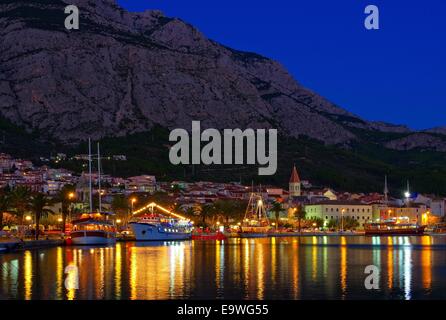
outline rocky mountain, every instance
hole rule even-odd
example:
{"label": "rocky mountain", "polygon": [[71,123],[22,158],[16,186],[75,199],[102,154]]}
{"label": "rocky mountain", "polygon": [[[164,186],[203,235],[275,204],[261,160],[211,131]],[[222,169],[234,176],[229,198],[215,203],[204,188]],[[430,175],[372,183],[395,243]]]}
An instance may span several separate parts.
{"label": "rocky mountain", "polygon": [[[192,120],[202,120],[202,127],[229,128],[278,128],[282,134],[292,137],[306,136],[331,144],[343,144],[359,139],[355,129],[404,133],[410,132],[409,128],[377,122],[368,122],[352,114],[302,86],[277,62],[256,54],[238,51],[221,45],[209,39],[193,26],[179,19],[166,17],[160,11],[148,11],[141,13],[130,13],[120,7],[112,0],[1,0],[0,6],[0,115],[29,131],[37,132],[65,143],[77,142],[88,137],[123,136],[134,133],[148,131],[156,124],[170,129],[178,127],[189,128]],[[66,30],[64,26],[64,7],[68,4],[78,5],[80,12],[80,30]]]}
{"label": "rocky mountain", "polygon": [[391,149],[405,151],[415,149],[425,149],[432,150],[440,152],[446,152],[446,139],[434,136],[429,134],[423,133],[415,133],[398,139],[392,140],[386,143],[385,146]]}
{"label": "rocky mountain", "polygon": [[438,134],[446,135],[446,126],[444,127],[438,127],[426,130],[425,132],[429,133],[433,133]]}

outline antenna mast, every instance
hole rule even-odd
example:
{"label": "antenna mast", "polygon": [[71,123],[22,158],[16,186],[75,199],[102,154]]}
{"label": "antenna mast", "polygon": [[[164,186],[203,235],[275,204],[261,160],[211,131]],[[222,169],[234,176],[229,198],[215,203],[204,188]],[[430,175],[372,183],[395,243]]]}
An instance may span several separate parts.
{"label": "antenna mast", "polygon": [[100,145],[98,141],[97,145],[98,161],[98,188],[99,206],[99,212],[102,212],[102,208],[101,189],[101,166],[100,149]]}
{"label": "antenna mast", "polygon": [[89,199],[90,213],[94,212],[93,211],[93,207],[92,190],[92,163],[91,144],[91,140],[89,137],[88,141],[89,151],[89,158],[88,156],[89,164]]}

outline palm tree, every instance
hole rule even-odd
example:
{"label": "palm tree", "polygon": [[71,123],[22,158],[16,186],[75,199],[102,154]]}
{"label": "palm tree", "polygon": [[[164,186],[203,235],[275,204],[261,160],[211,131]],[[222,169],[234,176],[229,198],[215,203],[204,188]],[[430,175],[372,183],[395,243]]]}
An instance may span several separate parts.
{"label": "palm tree", "polygon": [[10,195],[7,190],[1,190],[0,195],[0,232],[3,228],[3,216],[4,212],[7,212],[10,208]]}
{"label": "palm tree", "polygon": [[62,233],[65,233],[65,229],[67,217],[69,213],[70,207],[71,202],[74,201],[75,193],[75,187],[72,185],[65,185],[59,192],[55,197],[55,201],[60,202],[61,202],[62,224]]}
{"label": "palm tree", "polygon": [[29,189],[26,187],[22,186],[18,186],[12,190],[10,197],[10,204],[19,218],[23,218],[24,215],[27,210],[28,212],[29,206],[29,201],[31,193]]}
{"label": "palm tree", "polygon": [[275,214],[276,226],[277,229],[279,227],[279,223],[280,213],[283,212],[282,204],[279,202],[276,201],[272,203],[271,212],[272,210]]}
{"label": "palm tree", "polygon": [[126,226],[127,223],[129,211],[129,202],[127,198],[123,195],[116,195],[118,196],[114,196],[111,205],[111,207],[116,216],[124,221]]}
{"label": "palm tree", "polygon": [[194,210],[194,214],[201,217],[202,221],[202,226],[205,226],[206,224],[206,219],[207,219],[212,216],[215,212],[215,207],[211,204],[203,204],[205,205],[196,204],[193,209]]}
{"label": "palm tree", "polygon": [[295,216],[298,218],[298,228],[299,234],[301,231],[301,221],[305,219],[306,215],[306,212],[303,206],[301,205],[300,204],[297,208]]}
{"label": "palm tree", "polygon": [[49,214],[53,214],[54,212],[46,207],[50,206],[52,202],[47,196],[41,193],[37,193],[33,195],[32,194],[29,205],[31,212],[33,212],[35,219],[36,226],[35,239],[38,240],[40,231],[40,219],[45,216]]}

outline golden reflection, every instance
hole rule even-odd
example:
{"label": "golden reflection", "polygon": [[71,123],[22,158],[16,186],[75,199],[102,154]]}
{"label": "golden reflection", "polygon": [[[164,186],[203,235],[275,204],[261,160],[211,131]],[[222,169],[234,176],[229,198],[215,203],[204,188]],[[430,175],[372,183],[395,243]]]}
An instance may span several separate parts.
{"label": "golden reflection", "polygon": [[64,275],[63,254],[63,248],[61,247],[57,247],[56,258],[56,288],[57,292],[56,293],[57,299],[61,299],[63,295],[63,287]]}
{"label": "golden reflection", "polygon": [[275,285],[276,283],[276,265],[277,261],[276,252],[277,249],[276,244],[276,238],[274,237],[272,238],[271,239],[271,279],[273,284]]}
{"label": "golden reflection", "polygon": [[250,259],[249,255],[250,255],[249,241],[248,239],[244,239],[243,243],[244,251],[243,267],[244,281],[244,287],[245,291],[248,295],[246,298],[250,299],[249,294],[249,284],[250,276],[249,278],[250,273],[250,269],[249,265]]}
{"label": "golden reflection", "polygon": [[341,284],[342,296],[344,299],[347,292],[347,254],[346,239],[343,235],[343,237],[341,237],[341,271]]}
{"label": "golden reflection", "polygon": [[115,277],[114,281],[115,287],[115,294],[117,299],[121,299],[121,287],[122,267],[122,252],[121,243],[116,244],[115,253]]}
{"label": "golden reflection", "polygon": [[185,278],[190,276],[190,272],[186,267],[190,265],[191,261],[185,261],[185,247],[184,243],[174,243],[165,241],[162,245],[134,247],[130,248],[129,267],[130,281],[129,279],[130,291],[130,299],[159,300],[157,299],[165,300],[177,296],[183,296],[190,285],[190,284]]}
{"label": "golden reflection", "polygon": [[313,244],[312,249],[312,277],[313,281],[316,280],[318,265],[317,250],[318,252],[317,242],[318,244],[317,237],[314,236],[312,239]]}
{"label": "golden reflection", "polygon": [[[74,285],[68,283],[68,286],[65,285],[67,291],[66,295],[68,300],[74,300],[76,295],[76,290]],[[72,265],[73,266],[79,266],[78,252],[79,251],[74,249],[73,251],[72,249],[72,261],[67,262],[69,263],[68,266]],[[71,279],[73,278],[69,278],[67,279]],[[71,259],[66,259],[69,260]],[[68,276],[67,274],[66,277]]]}
{"label": "golden reflection", "polygon": [[137,271],[138,273],[137,266],[137,257],[136,248],[130,248],[131,252],[130,253],[130,299],[132,300],[136,300],[137,298]]}
{"label": "golden reflection", "polygon": [[[99,263],[96,262],[97,268],[95,268],[95,281],[97,285],[95,287],[96,290],[95,295],[96,298],[104,298],[104,282],[105,284],[104,278],[105,270],[104,272],[105,262],[105,249],[100,247],[99,252]],[[80,257],[82,257],[82,251],[80,251]],[[97,256],[95,256],[94,259],[95,261]]]}
{"label": "golden reflection", "polygon": [[264,296],[264,284],[265,286],[264,279],[264,265],[265,267],[263,245],[261,242],[258,247],[257,264],[257,299],[259,300],[263,300]]}
{"label": "golden reflection", "polygon": [[24,254],[24,284],[25,296],[25,300],[30,300],[32,295],[32,280],[33,282],[32,275],[32,258],[31,251],[27,250]]}
{"label": "golden reflection", "polygon": [[217,240],[215,243],[216,243],[215,254],[215,262],[216,284],[217,290],[219,290],[223,288],[223,281],[224,261],[224,249],[220,241]]}
{"label": "golden reflection", "polygon": [[431,246],[432,244],[431,240],[433,240],[428,236],[424,236],[421,240],[423,246],[421,254],[422,276],[423,288],[426,289],[431,289],[432,283],[432,250]]}
{"label": "golden reflection", "polygon": [[299,270],[300,272],[299,265],[299,248],[297,240],[295,240],[292,245],[293,249],[292,251],[293,253],[292,262],[293,260],[292,266],[293,266],[292,270],[293,288],[294,299],[298,299],[299,297]]}
{"label": "golden reflection", "polygon": [[393,288],[394,275],[393,273],[394,269],[393,254],[394,247],[393,249],[393,241],[392,237],[389,236],[388,238],[387,257],[387,262],[388,282],[388,288],[391,289]]}

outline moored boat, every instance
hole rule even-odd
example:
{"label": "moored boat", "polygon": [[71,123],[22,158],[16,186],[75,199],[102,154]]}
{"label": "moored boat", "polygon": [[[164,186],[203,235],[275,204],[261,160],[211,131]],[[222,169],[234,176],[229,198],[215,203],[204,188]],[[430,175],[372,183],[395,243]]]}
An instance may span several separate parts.
{"label": "moored boat", "polygon": [[116,229],[114,225],[110,222],[103,218],[106,214],[102,213],[96,213],[92,214],[85,214],[81,216],[81,218],[72,222],[73,226],[72,230],[70,233],[71,243],[74,245],[107,245],[116,243]]}
{"label": "moored boat", "polygon": [[99,142],[98,145],[98,184],[99,188],[98,192],[99,202],[99,210],[97,213],[93,213],[92,172],[92,165],[91,142],[89,138],[89,202],[90,212],[82,214],[79,219],[72,221],[72,228],[70,232],[70,238],[69,243],[76,245],[108,245],[116,243],[116,228],[112,222],[108,220],[110,213],[101,212],[102,205],[101,198],[101,163],[100,159]]}
{"label": "moored boat", "polygon": [[271,230],[271,227],[265,209],[263,200],[261,195],[259,194],[252,193],[249,201],[243,222],[240,227],[239,237],[244,238],[255,238],[268,237]]}
{"label": "moored boat", "polygon": [[[136,241],[149,241],[172,240],[189,240],[192,236],[193,225],[189,220],[178,215],[154,203],[150,203],[145,209],[150,209],[150,213],[132,219],[129,223],[129,225],[135,237]],[[154,212],[155,207],[166,213],[167,215],[160,214]]]}
{"label": "moored boat", "polygon": [[404,223],[388,222],[383,222],[379,223],[369,223],[364,226],[365,235],[372,236],[379,236],[384,235],[382,236],[397,235],[423,235],[425,231],[426,226],[422,226],[417,224]]}

